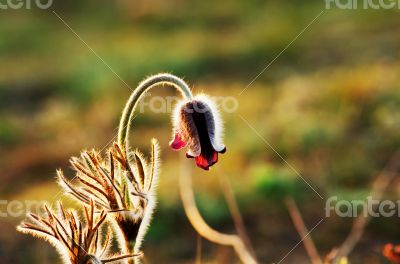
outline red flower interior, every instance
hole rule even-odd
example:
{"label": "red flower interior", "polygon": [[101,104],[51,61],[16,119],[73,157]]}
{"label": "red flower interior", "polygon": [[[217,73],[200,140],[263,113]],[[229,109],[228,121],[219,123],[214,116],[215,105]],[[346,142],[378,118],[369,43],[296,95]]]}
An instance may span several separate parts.
{"label": "red flower interior", "polygon": [[392,244],[386,244],[383,249],[382,254],[389,260],[393,263],[396,264],[400,264],[400,247],[399,245],[395,246]]}

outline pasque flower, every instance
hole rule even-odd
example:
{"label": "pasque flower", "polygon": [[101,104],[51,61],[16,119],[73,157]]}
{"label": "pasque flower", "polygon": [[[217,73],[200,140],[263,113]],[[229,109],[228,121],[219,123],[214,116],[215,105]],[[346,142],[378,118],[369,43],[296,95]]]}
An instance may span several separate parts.
{"label": "pasque flower", "polygon": [[[139,264],[142,256],[140,248],[151,221],[156,202],[155,191],[159,168],[159,148],[156,140],[152,141],[151,157],[148,161],[140,152],[131,148],[128,139],[129,132],[134,116],[135,109],[139,101],[149,89],[167,84],[176,88],[182,95],[183,99],[176,108],[174,116],[174,139],[170,145],[176,150],[188,146],[187,156],[195,159],[198,166],[206,170],[218,161],[218,153],[224,153],[226,149],[222,142],[222,124],[217,108],[210,99],[202,95],[194,97],[189,87],[182,79],[170,74],[163,73],[149,77],[139,84],[130,97],[125,107],[121,117],[118,133],[118,139],[109,150],[107,158],[102,158],[99,151],[83,151],[80,157],[71,158],[71,164],[76,173],[75,177],[70,181],[65,177],[62,171],[58,169],[58,176],[59,182],[65,193],[76,199],[83,206],[85,221],[80,220],[76,211],[66,211],[60,203],[57,211],[48,206],[44,206],[47,216],[42,217],[31,213],[27,218],[18,228],[19,232],[27,233],[48,241],[55,246],[64,258],[64,263],[79,264],[101,264],[119,261],[119,263]],[[116,240],[120,250],[120,254],[114,255],[109,252],[113,247],[112,239]],[[108,226],[107,233],[103,234],[104,225]]]}
{"label": "pasque flower", "polygon": [[187,157],[195,159],[197,166],[206,170],[218,161],[218,153],[224,153],[226,149],[222,142],[222,123],[217,109],[214,103],[207,96],[203,95],[193,96],[190,87],[181,79],[171,74],[164,73],[152,76],[141,82],[129,99],[122,115],[119,127],[118,142],[122,149],[126,149],[129,144],[128,139],[130,124],[134,116],[134,112],[138,102],[145,93],[150,89],[157,86],[165,84],[175,87],[182,95],[183,99],[177,105],[173,115],[174,133],[173,138],[170,144],[174,150],[178,150],[187,146],[188,148]]}
{"label": "pasque flower", "polygon": [[215,106],[214,102],[204,95],[199,95],[189,100],[186,99],[177,104],[173,114],[173,138],[169,145],[175,150],[179,150],[187,146],[188,150],[186,156],[189,158],[194,158],[197,166],[206,170],[207,170],[218,161],[218,153],[225,153],[226,149],[225,145],[222,142],[222,133],[223,128],[217,107]]}

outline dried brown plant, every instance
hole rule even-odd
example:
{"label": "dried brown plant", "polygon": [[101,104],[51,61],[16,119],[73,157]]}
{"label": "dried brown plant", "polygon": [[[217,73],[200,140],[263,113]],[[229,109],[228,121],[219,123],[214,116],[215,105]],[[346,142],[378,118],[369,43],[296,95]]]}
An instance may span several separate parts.
{"label": "dried brown plant", "polygon": [[65,192],[78,201],[87,205],[93,199],[96,205],[96,210],[105,211],[114,225],[115,232],[117,232],[120,245],[124,253],[131,253],[139,251],[141,243],[149,225],[155,206],[155,197],[154,193],[158,176],[158,163],[159,149],[157,141],[153,140],[152,143],[150,162],[147,162],[141,153],[137,151],[130,152],[129,156],[115,143],[108,153],[108,158],[104,160],[96,150],[82,152],[80,158],[75,157],[70,160],[71,164],[76,173],[76,181],[72,182],[68,181],[61,170],[58,171],[58,176],[59,182]]}
{"label": "dried brown plant", "polygon": [[93,264],[108,263],[124,259],[127,259],[139,256],[140,254],[134,255],[130,254],[124,255],[114,255],[109,253],[111,244],[112,234],[111,229],[108,227],[104,236],[102,232],[105,228],[101,228],[106,219],[107,214],[103,211],[99,213],[95,213],[95,203],[91,200],[89,201],[90,207],[84,207],[85,222],[80,220],[76,211],[72,210],[66,211],[59,201],[56,211],[45,205],[43,206],[45,211],[45,217],[30,213],[27,220],[21,223],[17,228],[20,232],[32,235],[50,242],[57,250],[63,258],[65,263],[78,264]]}
{"label": "dried brown plant", "polygon": [[[358,217],[354,218],[351,229],[343,243],[339,246],[332,249],[325,257],[324,263],[329,264],[347,264],[349,255],[353,250],[361,239],[367,226],[371,219],[371,216],[361,213]],[[378,173],[373,182],[371,187],[370,194],[374,199],[379,200],[381,199],[386,191],[390,186],[390,184],[398,174],[400,170],[400,152],[398,149],[392,156],[385,167]],[[312,263],[320,263],[322,261],[309,232],[306,227],[300,212],[293,198],[288,198],[286,202],[290,215],[299,234],[303,239],[302,241]]]}

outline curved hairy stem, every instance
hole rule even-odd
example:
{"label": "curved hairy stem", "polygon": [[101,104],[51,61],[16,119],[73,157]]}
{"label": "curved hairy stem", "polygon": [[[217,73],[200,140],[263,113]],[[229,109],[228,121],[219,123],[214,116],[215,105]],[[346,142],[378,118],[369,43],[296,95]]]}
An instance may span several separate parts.
{"label": "curved hairy stem", "polygon": [[243,263],[248,264],[256,264],[257,262],[254,258],[245,244],[239,236],[231,234],[225,234],[211,228],[205,221],[202,217],[196,205],[194,195],[191,176],[182,169],[179,178],[180,194],[185,212],[190,222],[196,231],[203,237],[217,244],[233,247],[237,255]]}
{"label": "curved hairy stem", "polygon": [[163,73],[161,74],[154,75],[146,79],[139,84],[130,97],[126,105],[121,118],[119,126],[118,135],[118,142],[122,149],[126,152],[128,145],[128,137],[131,124],[131,120],[133,119],[133,115],[138,102],[148,90],[152,88],[162,84],[166,84],[171,85],[181,92],[182,96],[188,99],[192,99],[193,96],[189,87],[183,80],[175,76],[170,74]]}
{"label": "curved hairy stem", "polygon": [[[188,85],[181,79],[173,75],[164,73],[149,77],[140,83],[135,89],[131,95],[124,109],[120,120],[118,134],[118,144],[123,154],[129,157],[128,153],[129,147],[129,133],[135,110],[139,101],[151,88],[166,84],[174,87],[181,93],[183,97],[189,100],[193,98],[192,93]],[[137,236],[135,241],[127,241],[126,249],[127,253],[133,253],[138,246],[135,243],[138,238]],[[122,186],[127,186],[127,178],[121,176],[121,180]],[[131,201],[130,195],[125,195],[126,203],[130,205]],[[129,263],[138,263],[140,262],[139,258],[129,260]],[[139,174],[144,173],[142,168],[138,167]],[[154,164],[155,160],[153,160],[152,171],[152,176],[154,173]],[[138,157],[135,155],[136,164],[138,165]],[[120,171],[122,171],[122,164],[118,165]],[[151,186],[151,182],[147,187],[150,191]],[[139,231],[143,223],[140,224]],[[140,183],[144,186],[144,182]],[[145,224],[149,224],[147,220]],[[128,193],[128,188],[125,189]],[[147,208],[148,210],[152,209]],[[154,154],[154,147],[153,152]]]}

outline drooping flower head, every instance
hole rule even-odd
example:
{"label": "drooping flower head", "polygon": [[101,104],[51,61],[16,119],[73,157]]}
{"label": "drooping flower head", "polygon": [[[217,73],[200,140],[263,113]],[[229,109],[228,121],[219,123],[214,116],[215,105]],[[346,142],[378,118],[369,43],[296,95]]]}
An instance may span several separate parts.
{"label": "drooping flower head", "polygon": [[177,104],[173,114],[173,139],[170,143],[171,148],[177,151],[187,146],[188,150],[186,156],[189,158],[194,158],[197,166],[206,170],[218,161],[218,153],[225,153],[226,149],[225,145],[222,143],[223,125],[218,110],[213,101],[204,95],[199,95],[190,100],[184,100]]}

